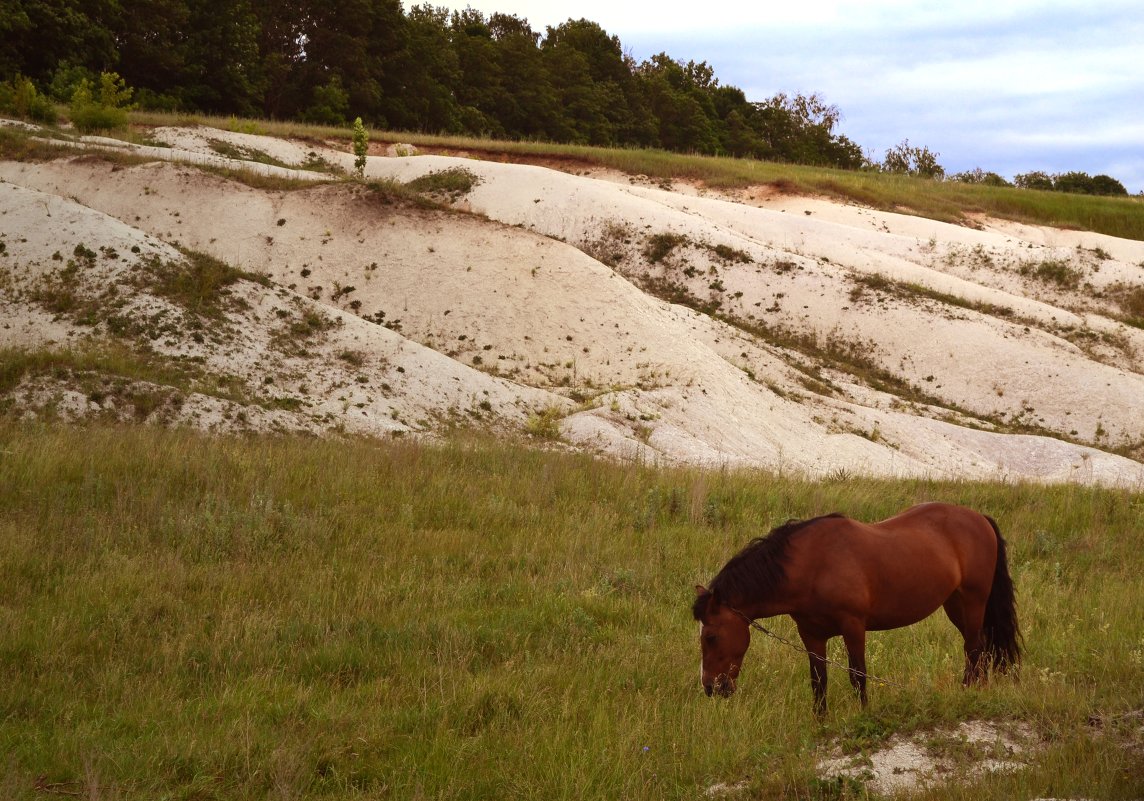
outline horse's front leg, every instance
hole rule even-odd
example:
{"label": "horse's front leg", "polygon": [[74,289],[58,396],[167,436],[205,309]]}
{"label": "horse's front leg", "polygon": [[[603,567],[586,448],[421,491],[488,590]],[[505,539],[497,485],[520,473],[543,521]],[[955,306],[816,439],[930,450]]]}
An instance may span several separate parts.
{"label": "horse's front leg", "polygon": [[826,652],[826,638],[808,630],[802,624],[798,624],[798,631],[809,657],[811,683],[814,700],[814,715],[820,720],[825,717],[827,708],[826,699],[827,677]]}
{"label": "horse's front leg", "polygon": [[859,698],[863,709],[868,705],[867,688],[867,678],[865,652],[866,629],[862,621],[849,622],[844,626],[842,634],[848,654],[850,680]]}

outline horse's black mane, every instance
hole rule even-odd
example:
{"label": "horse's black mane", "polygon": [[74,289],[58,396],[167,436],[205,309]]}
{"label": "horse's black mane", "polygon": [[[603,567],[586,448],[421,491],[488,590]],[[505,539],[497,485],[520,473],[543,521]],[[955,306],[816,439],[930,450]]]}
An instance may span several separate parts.
{"label": "horse's black mane", "polygon": [[787,547],[793,535],[810,525],[824,519],[843,517],[836,513],[804,520],[789,520],[784,524],[775,528],[765,536],[752,539],[747,545],[728,561],[707,586],[708,592],[698,596],[693,606],[693,617],[701,621],[709,600],[713,595],[717,601],[726,601],[732,598],[758,599],[767,596],[785,579],[785,567]]}

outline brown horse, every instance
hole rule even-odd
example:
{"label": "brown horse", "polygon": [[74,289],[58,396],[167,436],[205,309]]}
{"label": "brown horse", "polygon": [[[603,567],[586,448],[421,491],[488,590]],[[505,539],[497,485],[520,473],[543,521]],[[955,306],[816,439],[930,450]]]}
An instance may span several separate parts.
{"label": "brown horse", "polygon": [[866,631],[903,627],[921,621],[941,606],[963,637],[965,656],[964,685],[982,681],[991,666],[1000,673],[1019,664],[1021,650],[1013,587],[1007,564],[1005,543],[994,519],[963,507],[938,503],[918,505],[880,523],[866,524],[834,514],[803,521],[792,521],[753,541],[727,562],[707,587],[698,586],[692,614],[701,624],[702,684],[708,695],[729,696],[734,692],[754,619],[786,614],[794,620],[808,655],[816,716],[826,712],[826,642],[841,634],[848,653],[851,681],[862,702],[867,704],[865,648]]}

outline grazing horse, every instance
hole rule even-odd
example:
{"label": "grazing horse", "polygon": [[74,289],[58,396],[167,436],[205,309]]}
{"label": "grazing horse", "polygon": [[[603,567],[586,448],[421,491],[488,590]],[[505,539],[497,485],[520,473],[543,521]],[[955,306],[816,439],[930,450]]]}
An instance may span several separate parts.
{"label": "grazing horse", "polygon": [[744,656],[749,646],[752,620],[789,614],[808,653],[815,715],[826,714],[826,642],[841,634],[848,653],[851,681],[864,707],[867,702],[865,649],[866,631],[900,628],[923,620],[941,606],[963,637],[965,657],[963,685],[983,681],[990,667],[1002,673],[1020,663],[1021,648],[1012,581],[1008,571],[1005,543],[994,520],[971,509],[942,503],[920,504],[882,522],[867,524],[833,514],[802,521],[791,521],[752,541],[728,561],[706,587],[698,586],[692,614],[701,623],[702,685],[708,695],[730,696],[734,691]]}

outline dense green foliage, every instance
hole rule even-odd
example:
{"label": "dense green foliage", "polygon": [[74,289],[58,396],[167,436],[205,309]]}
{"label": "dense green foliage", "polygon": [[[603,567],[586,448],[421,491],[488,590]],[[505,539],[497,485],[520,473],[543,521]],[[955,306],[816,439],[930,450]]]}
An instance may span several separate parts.
{"label": "dense green foliage", "polygon": [[[874,480],[841,475],[822,482],[769,472],[670,470],[463,440],[439,448],[409,443],[215,437],[149,428],[68,428],[2,422],[0,433],[0,798],[24,801],[55,794],[104,799],[424,798],[695,799],[717,782],[746,787],[726,798],[840,799],[862,797],[861,787],[818,780],[815,749],[841,742],[851,751],[875,749],[893,733],[928,732],[969,719],[1022,722],[1032,728],[1037,746],[1022,770],[985,777],[949,774],[915,799],[1136,798],[1144,776],[1137,743],[1111,723],[1139,708],[1144,645],[1141,493],[1078,487]],[[737,547],[785,519],[835,511],[875,520],[923,499],[961,502],[996,516],[1007,538],[1028,654],[1020,682],[1000,678],[984,688],[962,691],[960,638],[940,613],[919,626],[869,636],[870,670],[904,686],[872,688],[870,710],[862,712],[839,675],[831,676],[831,713],[822,727],[811,718],[805,658],[768,640],[752,644],[739,694],[725,703],[705,698],[698,685],[698,644],[690,610],[693,583],[707,580]],[[927,747],[964,755],[967,744],[934,736]],[[776,631],[793,637],[789,620],[774,620]]]}
{"label": "dense green foliage", "polygon": [[24,76],[18,74],[12,78],[0,84],[0,113],[13,115],[18,118],[27,119],[54,125],[58,121],[55,107],[51,100],[40,92],[32,81]]}
{"label": "dense green foliage", "polygon": [[1083,172],[1074,171],[1052,175],[1039,171],[1016,175],[1013,183],[1020,188],[1094,195],[1126,195],[1127,191],[1123,184],[1110,176],[1101,174],[1093,176]]}
{"label": "dense green foliage", "polygon": [[[1102,174],[1092,176],[1083,172],[1075,171],[1052,175],[1041,171],[1037,171],[1016,175],[1012,183],[995,173],[976,169],[948,176],[949,180],[965,183],[995,186],[1015,186],[1022,189],[1029,189],[1101,196],[1128,195],[1127,190],[1121,182],[1110,176]],[[890,154],[887,154],[886,163],[890,163]]]}
{"label": "dense green foliage", "polygon": [[93,86],[86,78],[81,80],[72,94],[69,117],[79,131],[85,133],[124,127],[127,123],[133,89],[127,87],[123,79],[116,73],[103,72],[99,77],[98,86]]}
{"label": "dense green foliage", "polygon": [[1014,185],[997,173],[990,171],[984,171],[979,167],[972,170],[953,174],[948,176],[948,180],[964,183],[992,186],[1007,187]]}
{"label": "dense green foliage", "polygon": [[64,103],[83,79],[96,83],[98,72],[115,71],[137,90],[136,101],[145,108],[296,119],[323,124],[344,124],[358,115],[373,127],[616,146],[638,146],[856,168],[865,162],[860,147],[835,131],[839,110],[816,97],[778,95],[763,102],[749,102],[739,88],[721,85],[707,63],[679,62],[662,53],[638,64],[625,53],[619,40],[589,20],[569,20],[540,34],[517,16],[468,10],[453,13],[425,4],[404,11],[399,0],[347,0],[270,3],[263,0],[7,0],[0,15],[0,79],[25,74]]}
{"label": "dense green foliage", "polygon": [[938,154],[930,151],[928,147],[910,146],[908,139],[887,150],[881,166],[884,171],[920,177],[940,179],[944,176],[945,170],[937,161]]}

